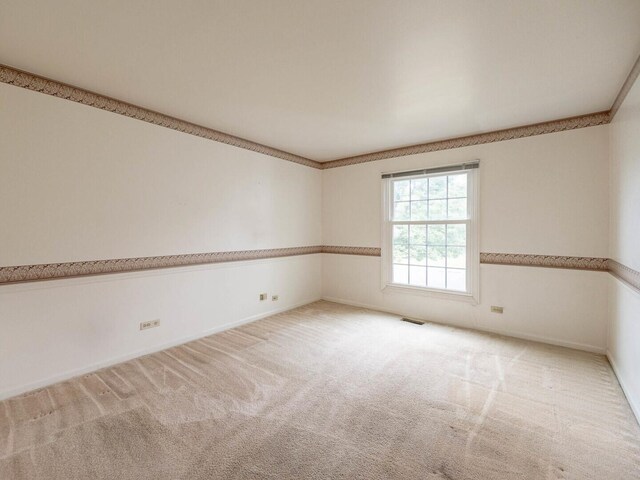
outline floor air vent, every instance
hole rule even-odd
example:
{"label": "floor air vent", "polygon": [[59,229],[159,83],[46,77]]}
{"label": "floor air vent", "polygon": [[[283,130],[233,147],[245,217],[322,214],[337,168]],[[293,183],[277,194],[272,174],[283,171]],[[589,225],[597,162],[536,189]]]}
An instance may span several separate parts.
{"label": "floor air vent", "polygon": [[401,320],[405,322],[406,322],[418,325],[422,325],[426,322],[419,320],[412,319],[404,317]]}

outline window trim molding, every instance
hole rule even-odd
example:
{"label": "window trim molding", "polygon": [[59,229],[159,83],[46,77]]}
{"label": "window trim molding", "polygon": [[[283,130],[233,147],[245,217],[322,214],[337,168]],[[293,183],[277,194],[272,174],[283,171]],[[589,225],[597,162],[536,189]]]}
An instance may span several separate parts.
{"label": "window trim molding", "polygon": [[[380,288],[383,293],[404,293],[448,300],[462,301],[476,305],[480,303],[480,283],[479,279],[480,271],[479,223],[480,217],[479,201],[480,183],[480,167],[466,170],[470,178],[468,196],[471,201],[468,206],[470,215],[469,225],[470,229],[469,242],[467,246],[469,263],[467,267],[467,275],[470,281],[470,292],[460,292],[449,290],[390,283],[391,267],[391,201],[390,197],[391,191],[391,183],[395,177],[381,178],[381,211],[382,215],[381,228],[381,281]],[[436,167],[438,171],[426,176],[437,176],[444,175],[450,172],[460,171],[459,165]],[[410,176],[402,176],[403,180],[425,176],[423,173]],[[452,167],[448,171],[447,167]]]}

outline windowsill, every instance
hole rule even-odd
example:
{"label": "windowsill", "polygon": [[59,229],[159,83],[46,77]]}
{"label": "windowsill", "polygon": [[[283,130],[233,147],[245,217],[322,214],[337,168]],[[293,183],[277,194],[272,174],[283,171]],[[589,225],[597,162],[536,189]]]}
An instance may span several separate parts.
{"label": "windowsill", "polygon": [[445,300],[459,301],[475,305],[479,303],[472,293],[459,292],[418,287],[408,285],[388,284],[381,290],[386,294],[392,294],[397,293],[423,296]]}

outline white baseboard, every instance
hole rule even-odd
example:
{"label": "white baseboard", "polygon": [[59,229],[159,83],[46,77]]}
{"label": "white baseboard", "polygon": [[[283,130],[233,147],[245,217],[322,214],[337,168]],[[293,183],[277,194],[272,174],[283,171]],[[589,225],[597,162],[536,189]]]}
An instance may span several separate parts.
{"label": "white baseboard", "polygon": [[22,385],[0,392],[0,400],[2,400],[35,390],[82,375],[96,371],[107,367],[173,347],[254,321],[303,306],[320,300],[320,298],[313,299],[248,317],[211,328],[200,333],[182,337],[173,341],[154,346],[85,366],[80,368],[74,369],[34,382]]}
{"label": "white baseboard", "polygon": [[640,425],[640,402],[636,399],[633,398],[631,390],[627,387],[613,358],[610,351],[607,349],[606,356],[618,381],[619,384],[638,422]]}
{"label": "white baseboard", "polygon": [[[503,330],[484,328],[479,328],[440,323],[444,325],[448,325],[453,327],[492,333],[515,338],[575,349],[603,355],[606,353],[606,349],[604,348],[582,343],[572,342],[541,336],[518,332]],[[389,310],[378,306],[332,297],[323,296],[322,300],[383,312],[401,316],[406,316],[401,312]],[[420,319],[435,323],[439,323],[429,319]]]}

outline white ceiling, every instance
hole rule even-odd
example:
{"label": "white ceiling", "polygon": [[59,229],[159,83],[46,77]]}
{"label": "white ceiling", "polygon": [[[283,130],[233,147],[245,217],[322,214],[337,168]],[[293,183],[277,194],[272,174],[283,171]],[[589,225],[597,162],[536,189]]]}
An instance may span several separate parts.
{"label": "white ceiling", "polygon": [[0,62],[313,159],[324,161],[368,152],[600,111],[608,110],[640,51],[640,1],[636,0],[226,0],[55,0],[0,0]]}

